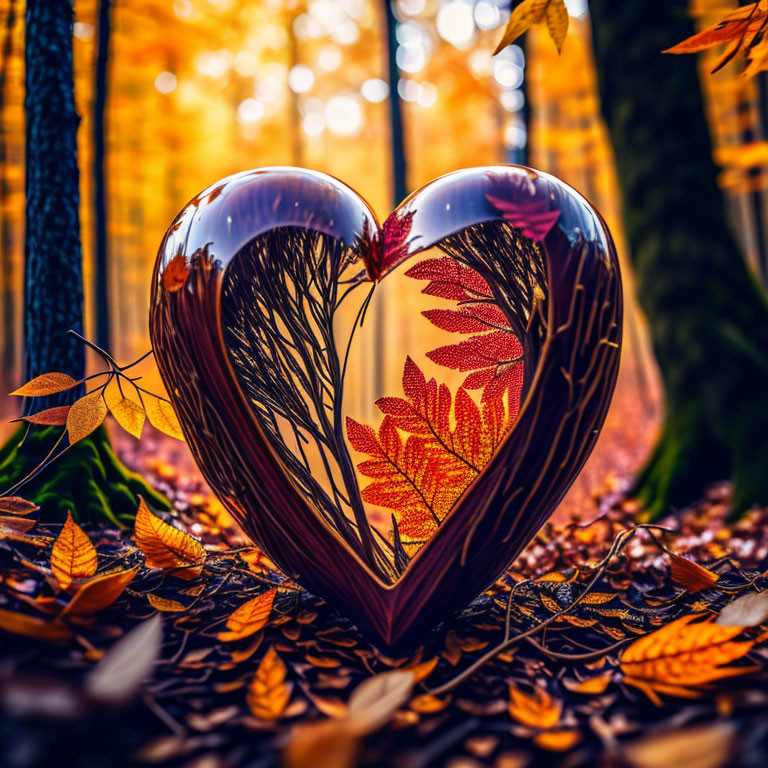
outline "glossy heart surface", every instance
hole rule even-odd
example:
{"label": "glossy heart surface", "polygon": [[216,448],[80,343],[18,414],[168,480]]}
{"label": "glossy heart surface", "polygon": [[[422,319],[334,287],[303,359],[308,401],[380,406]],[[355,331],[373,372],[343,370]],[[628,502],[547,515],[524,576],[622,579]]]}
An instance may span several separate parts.
{"label": "glossy heart surface", "polygon": [[549,175],[518,166],[490,166],[448,174],[411,195],[380,225],[368,205],[351,189],[327,175],[295,168],[266,168],[230,176],[196,196],[175,219],[161,244],[153,280],[150,327],[157,362],[190,448],[206,480],[250,538],[291,577],[347,614],[363,631],[387,645],[417,640],[421,633],[468,604],[502,573],[549,517],[581,469],[597,439],[615,385],[621,346],[621,281],[613,244],[601,217],[576,191]]}

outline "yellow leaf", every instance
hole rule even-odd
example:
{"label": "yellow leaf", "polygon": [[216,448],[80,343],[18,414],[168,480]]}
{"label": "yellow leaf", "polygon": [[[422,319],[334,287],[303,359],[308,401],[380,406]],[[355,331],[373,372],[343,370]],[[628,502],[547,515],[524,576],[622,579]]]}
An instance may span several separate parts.
{"label": "yellow leaf", "polygon": [[151,593],[147,595],[148,602],[157,610],[164,612],[181,612],[186,610],[188,607],[177,601],[164,598]]}
{"label": "yellow leaf", "polygon": [[694,593],[711,587],[717,582],[718,578],[716,574],[691,560],[674,553],[669,553],[670,561],[670,576],[674,582],[684,587],[690,592]]}
{"label": "yellow leaf", "polygon": [[43,640],[61,640],[68,639],[72,633],[65,625],[42,620],[36,617],[18,613],[4,609],[0,609],[0,629],[16,634]]}
{"label": "yellow leaf", "polygon": [[176,572],[176,575],[186,578],[192,578],[199,575],[199,569],[189,569],[188,566],[202,565],[206,558],[206,552],[200,543],[188,534],[166,523],[150,511],[141,496],[135,520],[134,538],[137,545],[145,557],[145,564],[152,568],[169,569],[186,568]]}
{"label": "yellow leaf", "polygon": [[559,53],[560,53],[566,38],[569,25],[569,15],[564,0],[553,0],[547,4],[545,12],[545,20],[550,35]]}
{"label": "yellow leaf", "polygon": [[228,618],[226,623],[227,631],[218,632],[217,638],[221,641],[226,642],[239,640],[254,634],[262,629],[266,624],[270,614],[277,589],[272,589],[248,601],[235,610]]}
{"label": "yellow leaf", "polygon": [[64,608],[61,615],[87,616],[97,612],[110,605],[118,599],[137,572],[138,566],[128,570],[118,570],[99,575],[79,585],[77,590],[72,599]]}
{"label": "yellow leaf", "polygon": [[756,667],[729,667],[723,666],[741,658],[754,646],[754,641],[737,642],[732,640],[745,629],[740,626],[719,626],[709,619],[692,623],[704,614],[693,614],[676,620],[656,631],[640,638],[624,650],[619,660],[625,682],[641,689],[655,702],[659,702],[657,693],[667,693],[671,695],[693,697],[699,695],[698,688],[718,680],[754,672]]}
{"label": "yellow leaf", "polygon": [[119,425],[127,432],[138,439],[141,435],[146,416],[143,408],[135,402],[124,396],[116,382],[106,388],[104,396],[107,407]]}
{"label": "yellow leaf", "polygon": [[290,699],[292,686],[285,682],[286,668],[284,663],[275,650],[274,646],[270,646],[259,665],[247,693],[247,702],[250,710],[254,717],[263,720],[276,720],[282,715]]}
{"label": "yellow leaf", "polygon": [[534,24],[545,22],[556,47],[560,52],[567,33],[569,21],[565,0],[523,0],[512,12],[503,36],[495,51],[494,55],[513,43]]}
{"label": "yellow leaf", "polygon": [[37,505],[20,497],[12,496],[0,497],[0,513],[22,516],[29,514],[40,509]]}
{"label": "yellow leaf", "polygon": [[74,444],[86,437],[102,424],[107,412],[107,407],[102,396],[102,392],[100,389],[86,395],[75,402],[71,407],[67,415],[66,425],[70,444]]}
{"label": "yellow leaf", "polygon": [[32,397],[51,395],[70,389],[80,383],[67,374],[54,372],[43,374],[34,378],[18,389],[9,394],[13,395]]}
{"label": "yellow leaf", "polygon": [[96,573],[97,567],[97,553],[89,538],[73,520],[70,512],[68,512],[67,520],[55,542],[51,553],[50,562],[52,572],[63,589],[67,589],[74,579],[88,578]]}
{"label": "yellow leaf", "polygon": [[144,403],[147,417],[152,425],[159,430],[164,433],[180,440],[185,440],[179,423],[175,413],[170,403],[153,395],[144,395]]}
{"label": "yellow leaf", "polygon": [[562,708],[562,703],[553,699],[544,688],[536,686],[532,688],[532,694],[527,694],[513,684],[510,684],[509,691],[510,695],[509,712],[512,718],[524,725],[536,728],[549,729],[554,727],[559,722]]}

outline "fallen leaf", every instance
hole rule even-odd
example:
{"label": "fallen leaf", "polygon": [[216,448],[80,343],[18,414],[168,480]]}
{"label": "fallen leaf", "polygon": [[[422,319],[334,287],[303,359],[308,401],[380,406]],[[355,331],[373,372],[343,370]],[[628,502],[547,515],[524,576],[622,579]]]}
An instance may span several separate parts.
{"label": "fallen leaf", "polygon": [[768,620],[768,592],[757,592],[748,594],[740,597],[725,606],[721,611],[715,622],[717,625],[728,627],[745,627],[758,626]]}
{"label": "fallen leaf", "polygon": [[124,396],[116,379],[111,385],[107,386],[104,392],[104,399],[110,412],[120,426],[127,432],[138,439],[140,438],[146,417],[144,408],[132,400]]}
{"label": "fallen leaf", "polygon": [[39,510],[39,506],[20,497],[14,496],[8,496],[4,497],[0,497],[0,513],[4,513],[13,515],[24,516]]}
{"label": "fallen leaf", "polygon": [[604,693],[611,681],[612,677],[612,672],[608,672],[579,681],[573,680],[569,678],[563,678],[563,683],[565,688],[573,692],[585,694],[598,695]]}
{"label": "fallen leaf", "polygon": [[138,565],[130,569],[111,571],[92,578],[79,586],[72,599],[64,608],[61,615],[86,616],[97,612],[110,605],[118,599],[137,572]]}
{"label": "fallen leaf", "polygon": [[559,722],[562,710],[562,702],[553,699],[543,687],[537,686],[532,687],[532,694],[528,694],[511,683],[509,689],[510,700],[509,705],[509,713],[513,719],[522,724],[534,728],[551,729]]}
{"label": "fallen leaf", "polygon": [[390,719],[395,711],[405,703],[410,696],[414,682],[413,672],[404,670],[393,670],[368,678],[358,685],[352,693],[348,702],[347,720],[353,733],[360,736],[376,731]]}
{"label": "fallen leaf", "polygon": [[660,705],[659,693],[691,698],[699,696],[701,687],[721,679],[747,674],[755,671],[755,667],[731,667],[723,666],[743,657],[754,645],[754,641],[736,642],[732,640],[744,630],[742,626],[721,626],[712,622],[711,618],[697,622],[704,614],[692,614],[673,621],[654,632],[639,638],[623,651],[619,659],[625,682],[642,690],[655,704]]}
{"label": "fallen leaf", "polygon": [[734,722],[715,722],[687,728],[675,728],[647,735],[623,745],[621,750],[634,768],[668,768],[680,764],[686,768],[720,768],[731,764],[732,751],[737,727]]}
{"label": "fallen leaf", "polygon": [[147,417],[152,425],[157,429],[170,436],[183,441],[184,439],[183,433],[175,413],[169,402],[154,395],[145,395],[143,399]]}
{"label": "fallen leaf", "polygon": [[285,665],[273,646],[270,646],[260,663],[248,688],[247,701],[250,710],[254,717],[261,720],[276,720],[282,715],[291,697],[292,685],[287,683],[285,679],[287,670]]}
{"label": "fallen leaf", "polygon": [[31,397],[45,396],[55,394],[69,389],[81,383],[65,373],[53,372],[43,374],[34,378],[18,389],[9,394],[13,395]]}
{"label": "fallen leaf", "polygon": [[218,632],[217,637],[220,641],[227,642],[236,641],[251,636],[266,626],[277,591],[276,587],[246,602],[236,609],[228,618],[226,623],[227,631]]}
{"label": "fallen leaf", "polygon": [[441,699],[431,694],[422,694],[412,699],[409,705],[412,710],[421,714],[432,714],[443,710],[448,705],[450,698]]}
{"label": "fallen leaf", "polygon": [[168,524],[150,511],[144,500],[140,496],[138,510],[135,518],[134,537],[136,544],[145,556],[146,567],[165,569],[183,568],[175,573],[182,578],[193,578],[199,575],[200,568],[189,569],[188,566],[202,565],[206,558],[206,553],[201,543],[188,534]]}
{"label": "fallen leaf", "polygon": [[53,546],[50,558],[51,570],[62,589],[67,589],[74,579],[89,578],[96,573],[98,563],[96,550],[87,535],[74,521],[68,510],[67,519]]}
{"label": "fallen leaf", "polygon": [[581,736],[578,730],[573,727],[568,729],[559,729],[546,731],[536,734],[533,738],[533,742],[540,748],[554,752],[563,752],[571,749],[581,740]]}
{"label": "fallen leaf", "polygon": [[140,688],[142,683],[151,673],[160,655],[163,634],[162,621],[158,614],[134,627],[112,646],[106,654],[87,676],[84,685],[85,692],[96,701],[112,704],[120,704],[130,699]]}
{"label": "fallen leaf", "polygon": [[668,553],[670,558],[670,576],[674,582],[684,587],[690,592],[694,593],[711,587],[718,581],[718,575],[689,559],[674,553]]}
{"label": "fallen leaf", "polygon": [[327,719],[319,722],[303,724],[292,729],[289,741],[282,755],[282,768],[354,768],[357,764],[357,759],[359,748],[359,739],[350,732],[345,720]]}
{"label": "fallen leaf", "polygon": [[36,521],[33,519],[27,519],[20,517],[0,515],[0,541],[8,536],[15,537],[24,534],[35,525]]}
{"label": "fallen leaf", "polygon": [[89,435],[100,426],[107,414],[107,407],[102,395],[102,390],[98,389],[84,396],[73,403],[67,415],[66,425],[70,444],[75,444]]}
{"label": "fallen leaf", "polygon": [[42,640],[50,640],[55,641],[69,639],[72,635],[71,631],[65,625],[54,622],[50,622],[31,616],[0,608],[0,628],[11,633]]}
{"label": "fallen leaf", "polygon": [[163,612],[181,612],[187,610],[187,606],[177,601],[164,598],[154,594],[149,593],[147,596],[148,602],[157,610]]}

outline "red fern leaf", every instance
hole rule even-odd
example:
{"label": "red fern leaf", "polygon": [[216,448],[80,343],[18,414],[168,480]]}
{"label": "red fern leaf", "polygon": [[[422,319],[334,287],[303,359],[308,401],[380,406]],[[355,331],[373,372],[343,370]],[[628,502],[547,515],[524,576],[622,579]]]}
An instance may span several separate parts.
{"label": "red fern leaf", "polygon": [[444,309],[437,309],[427,310],[422,313],[432,324],[445,331],[465,334],[472,333],[480,333],[492,330],[506,330],[510,329],[509,321],[497,304],[488,303],[461,306],[458,310]]}

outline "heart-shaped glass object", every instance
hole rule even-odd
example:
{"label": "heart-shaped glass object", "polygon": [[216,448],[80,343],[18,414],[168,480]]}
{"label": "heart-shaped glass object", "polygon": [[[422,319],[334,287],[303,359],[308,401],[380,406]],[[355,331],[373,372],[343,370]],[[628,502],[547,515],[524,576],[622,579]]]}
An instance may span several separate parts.
{"label": "heart-shaped glass object", "polygon": [[409,196],[380,226],[368,205],[352,190],[329,176],[301,169],[269,168],[232,175],[195,197],[174,220],[160,248],[153,284],[150,325],[157,362],[191,449],[205,478],[244,530],[288,575],[341,609],[362,629],[389,645],[414,637],[472,600],[506,568],[554,510],[586,460],[601,428],[616,380],[621,342],[621,282],[612,240],[600,216],[579,194],[553,177],[519,166],[494,166],[450,173]]}

